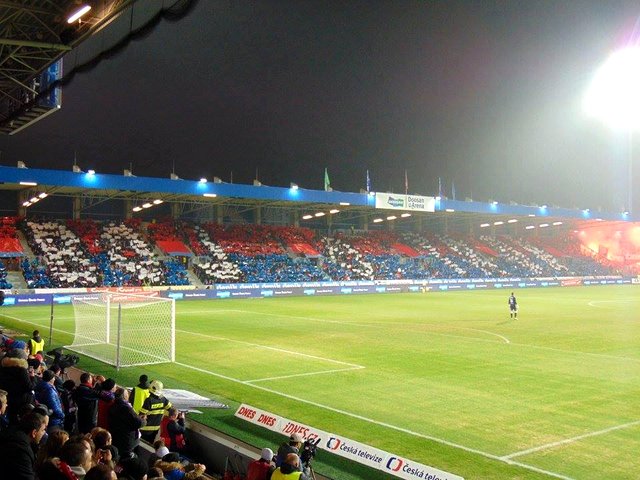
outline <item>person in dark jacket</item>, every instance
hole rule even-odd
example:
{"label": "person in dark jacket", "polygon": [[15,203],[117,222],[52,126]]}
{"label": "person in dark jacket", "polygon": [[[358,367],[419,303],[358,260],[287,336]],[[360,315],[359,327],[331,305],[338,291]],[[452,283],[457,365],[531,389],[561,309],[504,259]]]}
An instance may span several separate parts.
{"label": "person in dark jacket", "polygon": [[18,424],[16,429],[9,430],[0,435],[0,463],[4,472],[10,472],[10,476],[11,480],[35,480],[35,450],[43,437],[47,426],[46,417],[34,412],[24,415]]}
{"label": "person in dark jacket", "polygon": [[63,428],[64,424],[65,415],[59,395],[54,385],[55,375],[51,370],[46,370],[43,374],[42,381],[36,386],[36,400],[41,404],[46,405],[51,412],[49,419],[48,431],[51,432],[51,431]]}
{"label": "person in dark jacket", "polygon": [[115,380],[110,378],[101,383],[99,393],[97,425],[102,428],[107,429],[109,428],[108,423],[108,412],[115,399],[115,393],[116,385]]}
{"label": "person in dark jacket", "polygon": [[73,380],[70,379],[63,382],[63,390],[59,393],[65,414],[64,426],[64,430],[71,434],[75,433],[77,421],[77,405],[74,398],[76,385]]}
{"label": "person in dark jacket", "polygon": [[108,412],[108,420],[113,443],[117,448],[122,460],[134,457],[133,451],[139,443],[139,430],[145,423],[145,416],[138,416],[128,401],[129,395],[129,390],[118,386],[115,393],[115,400]]}
{"label": "person in dark jacket", "polygon": [[80,378],[80,385],[76,387],[74,394],[74,398],[77,405],[77,413],[78,431],[81,433],[89,433],[97,424],[98,403],[99,393],[93,387],[93,383],[91,374],[84,372]]}
{"label": "person in dark jacket", "polygon": [[172,406],[171,402],[163,396],[163,383],[157,380],[153,380],[150,385],[150,395],[145,401],[139,413],[147,415],[147,421],[145,426],[141,428],[142,438],[151,444],[154,442],[159,430],[163,418]]}
{"label": "person in dark jacket", "polygon": [[12,349],[0,362],[0,389],[7,391],[8,401],[8,409],[7,413],[10,423],[16,423],[18,413],[25,404],[33,403],[33,390],[37,382],[35,376],[35,372],[28,367],[26,348],[25,342],[20,341],[16,341],[13,345],[18,347]]}

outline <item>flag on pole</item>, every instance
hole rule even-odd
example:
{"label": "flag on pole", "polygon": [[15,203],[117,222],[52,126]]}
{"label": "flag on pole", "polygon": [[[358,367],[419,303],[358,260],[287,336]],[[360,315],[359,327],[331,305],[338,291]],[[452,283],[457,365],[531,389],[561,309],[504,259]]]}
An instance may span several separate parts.
{"label": "flag on pole", "polygon": [[366,191],[369,192],[371,191],[371,182],[369,172],[369,170],[367,170],[366,173]]}
{"label": "flag on pole", "polygon": [[441,197],[442,197],[442,182],[441,177],[438,177],[438,196]]}
{"label": "flag on pole", "polygon": [[451,193],[453,201],[454,200],[456,199],[456,194],[454,182],[452,179],[451,189]]}
{"label": "flag on pole", "polygon": [[330,180],[328,174],[327,168],[325,168],[324,177],[324,190],[326,191],[330,191],[331,187],[330,186]]}
{"label": "flag on pole", "polygon": [[405,168],[405,195],[408,194],[408,178],[407,171]]}

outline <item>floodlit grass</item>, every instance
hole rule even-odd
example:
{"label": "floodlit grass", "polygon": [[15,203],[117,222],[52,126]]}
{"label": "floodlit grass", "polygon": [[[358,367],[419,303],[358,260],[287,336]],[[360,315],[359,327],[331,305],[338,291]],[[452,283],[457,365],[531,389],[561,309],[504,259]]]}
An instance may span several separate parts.
{"label": "floodlit grass", "polygon": [[[640,290],[632,286],[516,290],[520,311],[518,320],[509,320],[506,291],[376,295],[184,302],[177,304],[177,365],[158,365],[119,372],[121,382],[133,384],[142,371],[162,378],[168,387],[182,387],[255,406],[470,479],[637,479],[640,471],[640,413],[638,401],[640,387]],[[47,308],[20,307],[2,310],[1,323],[30,332],[36,323],[45,331],[50,316]],[[55,307],[54,343],[70,342],[63,332],[73,330],[71,308]],[[229,412],[210,412],[204,416],[218,428],[243,429]],[[371,471],[354,475],[334,472],[334,478],[386,478]],[[246,428],[260,437],[259,426]],[[87,362],[93,370],[104,368]]]}

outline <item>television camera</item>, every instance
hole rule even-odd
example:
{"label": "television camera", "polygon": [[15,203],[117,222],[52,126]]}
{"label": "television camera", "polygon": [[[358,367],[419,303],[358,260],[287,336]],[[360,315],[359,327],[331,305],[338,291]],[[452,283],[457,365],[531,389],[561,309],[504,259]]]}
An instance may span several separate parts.
{"label": "television camera", "polygon": [[61,370],[61,375],[65,374],[66,368],[72,367],[76,365],[80,360],[78,356],[74,355],[64,354],[61,348],[57,348],[47,352],[47,355],[53,357],[52,365],[58,365]]}

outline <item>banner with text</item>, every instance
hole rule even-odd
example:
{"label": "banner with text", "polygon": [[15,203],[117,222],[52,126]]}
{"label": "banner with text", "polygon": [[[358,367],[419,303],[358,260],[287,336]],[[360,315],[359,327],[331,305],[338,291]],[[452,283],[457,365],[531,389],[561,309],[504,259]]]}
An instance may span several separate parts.
{"label": "banner with text", "polygon": [[235,414],[236,417],[241,418],[252,423],[287,436],[298,433],[307,441],[318,442],[318,448],[375,469],[384,471],[396,477],[406,479],[443,480],[463,480],[462,477],[436,469],[358,442],[349,439],[332,433],[325,432],[245,404],[241,404]]}
{"label": "banner with text", "polygon": [[412,195],[392,194],[376,192],[375,199],[375,208],[380,209],[405,210],[429,212],[435,212],[435,197],[431,197]]}

